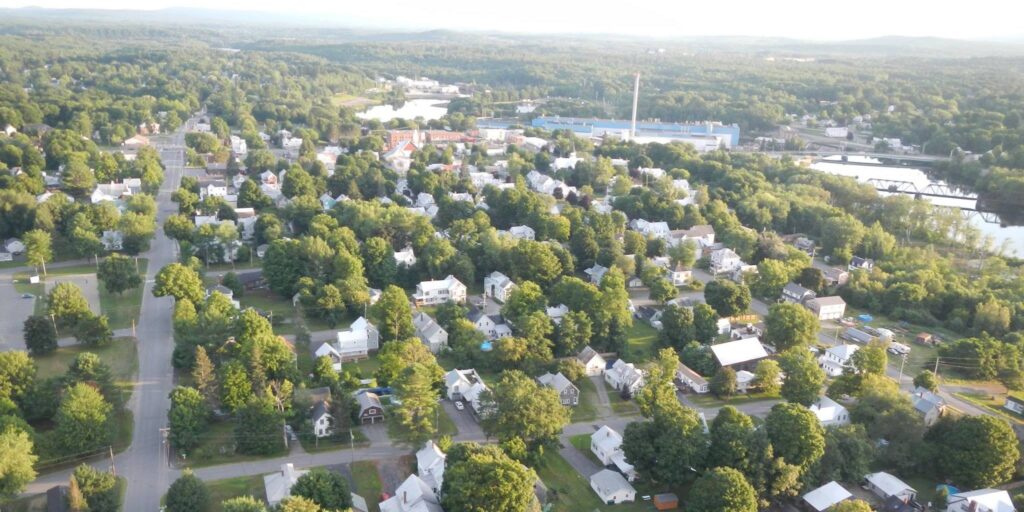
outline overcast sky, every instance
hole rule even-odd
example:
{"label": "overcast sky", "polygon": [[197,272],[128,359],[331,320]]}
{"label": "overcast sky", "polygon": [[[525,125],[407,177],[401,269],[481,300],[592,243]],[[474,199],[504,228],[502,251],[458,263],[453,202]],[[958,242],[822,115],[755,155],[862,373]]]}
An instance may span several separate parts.
{"label": "overcast sky", "polygon": [[791,0],[731,0],[719,1],[669,0],[521,0],[509,2],[490,0],[452,0],[433,2],[418,0],[393,0],[382,2],[344,0],[283,2],[279,0],[126,0],[0,0],[0,6],[10,7],[33,6],[60,8],[147,9],[178,7],[300,12],[347,25],[411,29],[496,30],[511,32],[604,33],[664,37],[709,36],[772,36],[824,40],[862,38],[886,35],[929,36],[968,39],[995,39],[1024,36],[1024,3],[1014,0],[974,0],[970,2],[943,0],[855,0],[851,1]]}

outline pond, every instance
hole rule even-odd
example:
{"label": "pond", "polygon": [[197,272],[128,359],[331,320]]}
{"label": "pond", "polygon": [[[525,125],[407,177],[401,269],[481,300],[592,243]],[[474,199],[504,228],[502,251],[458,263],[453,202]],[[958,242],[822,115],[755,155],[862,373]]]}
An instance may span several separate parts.
{"label": "pond", "polygon": [[391,105],[378,105],[356,115],[361,119],[375,119],[386,123],[394,119],[411,120],[418,117],[428,121],[439,119],[448,112],[448,100],[426,99],[407,100],[401,108],[396,109]]}
{"label": "pond", "polygon": [[[873,180],[887,180],[912,183],[919,191],[932,185],[953,188],[944,182],[930,177],[924,170],[912,167],[883,165],[881,161],[874,158],[850,155],[844,161],[842,156],[830,156],[809,166],[815,170],[835,175],[851,177],[863,183]],[[1004,222],[988,222],[979,215],[975,215],[970,218],[970,223],[984,235],[989,235],[994,239],[995,247],[999,247],[1002,243],[1007,243],[1007,253],[1020,257],[1024,255],[1024,226],[1010,225]],[[967,199],[921,195],[920,197],[936,205],[971,210],[977,209],[978,199]],[[967,195],[974,194],[960,186],[957,190]],[[883,196],[891,192],[880,191]]]}

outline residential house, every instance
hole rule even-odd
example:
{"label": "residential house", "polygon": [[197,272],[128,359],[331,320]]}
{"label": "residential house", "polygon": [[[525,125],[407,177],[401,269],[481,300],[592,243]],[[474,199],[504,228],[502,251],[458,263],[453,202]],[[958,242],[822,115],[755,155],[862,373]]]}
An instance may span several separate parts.
{"label": "residential house", "polygon": [[358,418],[361,424],[383,422],[384,420],[384,410],[381,402],[379,396],[375,393],[368,391],[361,391],[356,394],[356,398],[359,408]]}
{"label": "residential house", "polygon": [[794,241],[794,246],[798,249],[810,256],[813,256],[816,250],[816,245],[814,241],[808,238],[804,237],[799,237]]}
{"label": "residential house", "polygon": [[667,175],[665,169],[655,168],[644,168],[639,168],[637,172],[642,176],[654,180],[662,178]]}
{"label": "residential house", "polygon": [[989,488],[966,492],[960,492],[947,496],[947,503],[946,512],[1016,512],[1010,495],[1006,490]]}
{"label": "residential house", "polygon": [[591,376],[596,376],[600,375],[605,371],[607,364],[604,358],[592,348],[587,346],[578,354],[577,359],[584,367],[586,375]]}
{"label": "residential house", "polygon": [[599,285],[604,275],[608,272],[608,268],[596,263],[591,267],[584,270],[584,273],[588,275],[592,284]]}
{"label": "residential house", "polygon": [[118,230],[104,230],[102,235],[101,242],[103,245],[105,251],[120,251],[123,247],[123,233]]}
{"label": "residential house", "polygon": [[739,255],[729,248],[723,248],[712,251],[710,255],[710,272],[714,275],[731,272],[741,267],[743,263]]}
{"label": "residential house", "polygon": [[922,387],[917,387],[911,393],[911,400],[915,409],[922,417],[925,425],[930,427],[936,423],[944,413],[946,408],[946,403],[944,399],[928,390]]}
{"label": "residential house", "polygon": [[394,258],[398,266],[411,267],[415,265],[417,260],[413,249],[411,246],[399,251],[394,252]]}
{"label": "residential house", "polygon": [[141,180],[137,179],[127,179],[119,183],[115,183],[97,184],[90,197],[91,203],[95,204],[104,201],[116,201],[124,197],[139,193],[141,190]]}
{"label": "residential house", "polygon": [[559,395],[562,405],[569,406],[575,406],[579,404],[580,390],[568,379],[560,372],[556,374],[546,373],[536,379],[542,386],[549,387],[555,390]]}
{"label": "residential house", "polygon": [[558,306],[550,307],[546,307],[546,313],[549,318],[553,323],[557,325],[561,323],[562,317],[569,312],[568,307],[563,304],[559,304]]}
{"label": "residential house", "polygon": [[215,179],[205,182],[200,189],[200,199],[204,199],[207,197],[215,197],[226,198],[228,195],[228,189],[227,182],[222,179]]}
{"label": "residential house", "polygon": [[748,323],[734,329],[730,324],[730,330],[729,332],[731,340],[740,340],[750,338],[760,338],[763,334],[763,330],[755,324]]}
{"label": "residential house", "polygon": [[507,276],[500,272],[495,271],[484,278],[484,295],[503,303],[507,300],[512,291],[516,285]]}
{"label": "residential house", "polygon": [[679,363],[676,372],[676,378],[679,382],[688,387],[695,393],[700,394],[704,394],[709,392],[709,384],[707,380],[695,371],[682,363]]}
{"label": "residential house", "polygon": [[457,303],[465,302],[467,293],[467,287],[453,276],[449,275],[445,279],[420,282],[417,286],[413,298],[417,306],[441,304],[450,301]]}
{"label": "residential house", "polygon": [[447,346],[448,334],[434,319],[424,312],[418,312],[413,315],[413,324],[415,328],[417,337],[429,348],[432,353],[437,353]]}
{"label": "residential house", "polygon": [[816,297],[816,293],[806,288],[795,283],[790,282],[783,287],[780,299],[790,303],[803,304],[807,301]]}
{"label": "residential house", "polygon": [[831,267],[822,271],[823,277],[826,283],[830,286],[843,286],[849,281],[849,271],[839,268]]}
{"label": "residential house", "polygon": [[660,320],[664,311],[650,306],[641,306],[636,309],[634,316],[638,319],[647,322],[653,327],[660,330],[662,328],[662,324]]}
{"label": "residential house", "polygon": [[233,134],[230,138],[231,152],[235,155],[243,155],[247,154],[248,149],[246,140]]}
{"label": "residential house", "polygon": [[359,495],[354,493],[350,493],[351,498],[352,506],[351,505],[352,512],[370,512],[369,507],[365,498]]}
{"label": "residential house", "polygon": [[667,244],[670,246],[675,246],[688,241],[692,241],[696,243],[698,249],[708,248],[715,244],[715,232],[712,226],[708,225],[696,225],[689,229],[671,230],[667,238]]}
{"label": "residential house", "polygon": [[423,448],[416,452],[417,466],[417,475],[436,493],[440,492],[443,481],[443,476],[445,469],[446,455],[431,439],[425,442]]}
{"label": "residential house", "polygon": [[467,314],[467,319],[473,323],[476,330],[483,334],[487,340],[493,340],[513,335],[511,329],[500,314],[490,315],[485,314],[482,310],[472,305]]}
{"label": "residential house", "polygon": [[810,406],[809,410],[815,414],[822,427],[838,426],[849,424],[850,420],[848,410],[842,405],[825,396],[821,396],[818,401]]}
{"label": "residential house", "polygon": [[342,362],[359,360],[368,358],[368,350],[377,350],[379,346],[379,330],[364,317],[360,317],[351,324],[349,330],[339,331],[336,335],[336,339],[334,344],[325,343],[318,348],[315,353],[316,357],[328,356],[333,360],[335,369],[340,371]]}
{"label": "residential house", "polygon": [[650,222],[643,219],[635,219],[629,222],[629,228],[648,237],[660,238],[664,239],[669,236],[670,230],[667,222],[662,221],[656,222]]}
{"label": "residential house", "polygon": [[626,363],[623,359],[618,359],[604,373],[605,380],[613,389],[631,396],[635,394],[644,384],[644,378],[643,371],[637,368],[631,363]]}
{"label": "residential house", "polygon": [[639,276],[634,275],[629,277],[626,281],[626,287],[631,289],[635,289],[642,288],[644,285],[642,278]]}
{"label": "residential house", "polygon": [[396,490],[393,496],[379,503],[379,512],[444,512],[436,493],[431,489],[430,485],[425,482],[418,476],[414,474],[408,477]]}
{"label": "residential house", "polygon": [[606,469],[596,473],[590,477],[590,483],[591,487],[599,497],[602,502],[608,504],[616,504],[635,501],[636,490],[619,473]]}
{"label": "residential house", "polygon": [[866,488],[884,500],[894,497],[905,503],[915,499],[917,494],[917,491],[904,482],[889,473],[883,472],[878,472],[869,474],[865,476]]}
{"label": "residential house", "polygon": [[861,348],[857,345],[844,344],[834,346],[827,349],[818,359],[819,365],[828,377],[837,377],[841,375],[845,369],[851,366],[851,359],[854,353]]}
{"label": "residential house", "polygon": [[445,374],[444,379],[446,390],[446,395],[449,400],[456,401],[461,400],[468,403],[475,414],[480,414],[482,407],[480,400],[482,393],[488,389],[486,385],[475,369],[462,370],[454,369]]}
{"label": "residential house", "polygon": [[251,240],[255,238],[256,232],[256,226],[259,217],[252,208],[236,208],[236,213],[238,217],[236,224],[241,240]]}
{"label": "residential house", "polygon": [[741,370],[736,372],[736,383],[737,385],[736,390],[740,393],[746,393],[753,384],[754,379],[757,378],[755,374],[746,370]]}
{"label": "residential house", "polygon": [[846,303],[840,296],[828,296],[826,297],[819,297],[813,298],[804,303],[807,308],[817,316],[819,320],[834,320],[841,319],[845,313]]}
{"label": "residential house", "polygon": [[841,485],[834,481],[830,482],[809,492],[803,496],[803,503],[813,512],[824,512],[841,502],[847,500],[852,499],[853,495]]}
{"label": "residential house", "polygon": [[5,251],[11,254],[17,255],[26,252],[26,246],[20,239],[11,237],[5,240],[4,243]]}
{"label": "residential house", "polygon": [[1024,400],[1011,396],[1007,396],[1005,401],[1004,408],[1005,409],[1020,415],[1024,415]]}
{"label": "residential house", "polygon": [[854,256],[848,266],[849,271],[860,270],[865,270],[870,272],[874,266],[874,260],[857,256]]}
{"label": "residential house", "polygon": [[535,233],[534,229],[526,225],[521,225],[517,226],[511,226],[508,231],[511,236],[518,239],[531,240],[535,240]]}
{"label": "residential house", "polygon": [[275,507],[283,500],[291,496],[291,489],[300,477],[309,472],[305,470],[296,470],[291,462],[281,465],[281,470],[263,477],[267,502],[271,507]]}
{"label": "residential house", "polygon": [[711,346],[712,353],[721,367],[731,367],[735,370],[753,370],[756,366],[757,362],[768,357],[766,350],[760,342],[758,338],[754,337],[719,344]]}
{"label": "residential house", "polygon": [[591,435],[591,451],[604,466],[610,466],[614,465],[622,475],[626,477],[629,481],[633,481],[637,475],[633,466],[626,461],[622,446],[623,440],[621,435],[617,431],[606,425],[604,425]]}
{"label": "residential house", "polygon": [[333,432],[334,419],[330,412],[330,407],[328,402],[324,400],[320,400],[315,403],[311,409],[311,419],[313,427],[313,433],[315,437],[320,438],[330,436]]}
{"label": "residential house", "polygon": [[136,150],[144,146],[148,146],[150,142],[149,138],[143,135],[135,135],[127,139],[122,142],[122,148],[127,149],[132,149]]}

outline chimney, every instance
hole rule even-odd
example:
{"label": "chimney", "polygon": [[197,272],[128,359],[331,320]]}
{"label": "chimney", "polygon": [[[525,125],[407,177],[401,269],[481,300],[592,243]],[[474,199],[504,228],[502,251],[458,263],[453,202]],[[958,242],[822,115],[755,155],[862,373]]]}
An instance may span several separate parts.
{"label": "chimney", "polygon": [[403,503],[408,504],[407,495],[407,491],[403,491]]}
{"label": "chimney", "polygon": [[630,140],[635,139],[636,135],[637,110],[638,104],[638,99],[640,80],[640,74],[638,71],[635,76],[634,95],[633,101],[632,118],[630,136]]}

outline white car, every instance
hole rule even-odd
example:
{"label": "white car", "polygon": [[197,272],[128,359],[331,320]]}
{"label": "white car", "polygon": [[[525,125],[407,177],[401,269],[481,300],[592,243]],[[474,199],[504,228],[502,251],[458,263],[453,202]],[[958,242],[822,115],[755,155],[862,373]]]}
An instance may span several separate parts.
{"label": "white car", "polygon": [[465,407],[462,401],[455,401],[454,404],[455,408],[460,411],[464,410]]}

